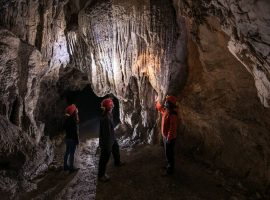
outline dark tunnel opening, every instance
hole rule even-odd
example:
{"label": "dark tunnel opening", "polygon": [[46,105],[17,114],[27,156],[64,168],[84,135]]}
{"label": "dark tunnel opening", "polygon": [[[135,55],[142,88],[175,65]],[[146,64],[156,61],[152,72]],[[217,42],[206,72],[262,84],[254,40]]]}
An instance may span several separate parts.
{"label": "dark tunnel opening", "polygon": [[85,134],[85,133],[89,134],[89,133],[94,136],[98,136],[99,124],[99,120],[102,113],[101,106],[100,106],[103,99],[108,98],[112,98],[114,102],[114,106],[113,113],[115,127],[120,121],[119,102],[115,96],[111,94],[109,94],[103,97],[98,97],[93,91],[90,85],[87,85],[83,90],[71,91],[67,91],[65,95],[65,97],[67,104],[72,103],[73,103],[77,106],[79,111],[80,125],[80,134]]}

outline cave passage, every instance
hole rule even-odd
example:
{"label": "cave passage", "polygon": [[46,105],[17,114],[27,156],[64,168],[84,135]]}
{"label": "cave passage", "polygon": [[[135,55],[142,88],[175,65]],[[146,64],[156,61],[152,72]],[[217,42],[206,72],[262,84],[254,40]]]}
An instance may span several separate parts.
{"label": "cave passage", "polygon": [[[257,200],[270,199],[270,111],[270,0],[251,1],[247,0],[232,1],[216,0],[61,0],[36,1],[32,0],[0,0],[0,195],[1,199],[38,199],[155,200]],[[111,183],[104,183],[98,177],[99,157],[111,155],[110,148],[99,149],[99,134],[102,99],[113,98],[114,104],[113,114],[115,127],[121,122],[115,131],[120,150],[121,160],[126,166],[116,166],[112,155],[105,171],[111,178]],[[65,107],[72,103],[76,104],[79,111],[79,143],[66,140],[63,128]],[[168,94],[176,97],[174,110],[168,109],[160,114],[155,107],[156,100],[163,102]],[[72,174],[62,166],[66,152],[75,153],[74,168],[80,169]],[[175,165],[174,175],[166,172]],[[167,158],[176,158],[169,164]]]}
{"label": "cave passage", "polygon": [[[63,94],[63,100],[65,99],[67,104],[73,103],[77,105],[79,112],[80,123],[79,124],[79,143],[76,148],[74,165],[80,169],[78,172],[70,174],[68,172],[62,171],[63,159],[66,146],[64,142],[55,148],[55,154],[53,163],[50,168],[61,169],[59,170],[48,170],[43,176],[41,181],[37,183],[37,188],[30,192],[23,193],[20,199],[32,199],[38,196],[42,193],[47,192],[46,199],[94,199],[96,192],[97,169],[99,156],[97,154],[99,126],[99,122],[102,111],[100,107],[102,100],[106,98],[112,98],[114,102],[114,107],[113,111],[115,126],[120,122],[119,117],[119,103],[117,99],[114,95],[110,94],[100,97],[96,96],[90,85],[86,85],[82,90],[66,90]],[[0,168],[9,167],[4,162],[2,167],[0,164]]]}
{"label": "cave passage", "polygon": [[80,133],[90,133],[97,137],[98,136],[99,124],[99,119],[101,115],[101,110],[100,105],[102,100],[106,98],[112,98],[114,102],[114,106],[113,113],[115,126],[120,122],[119,115],[119,103],[117,99],[111,94],[109,94],[103,97],[98,97],[93,91],[90,85],[87,85],[83,90],[69,91],[66,92],[65,97],[66,97],[67,103],[73,103],[77,105],[79,111],[80,125]]}

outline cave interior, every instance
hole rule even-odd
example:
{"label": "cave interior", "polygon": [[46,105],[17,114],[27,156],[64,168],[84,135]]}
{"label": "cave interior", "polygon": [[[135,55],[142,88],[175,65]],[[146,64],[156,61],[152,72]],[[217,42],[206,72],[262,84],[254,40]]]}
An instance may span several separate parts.
{"label": "cave interior", "polygon": [[[270,2],[266,0],[242,0],[236,1],[216,0],[66,0],[0,0],[0,191],[0,195],[5,199],[184,199],[221,199],[237,200],[270,199],[270,12]],[[101,101],[109,97],[114,101],[113,118],[121,155],[127,165],[116,170],[110,162],[107,169],[115,183],[104,185],[97,181],[100,118],[102,113]],[[175,150],[176,170],[174,175],[165,179],[160,176],[160,169],[165,159],[162,144],[161,124],[162,118],[154,106],[157,100],[163,104],[167,95],[176,96],[177,125],[177,134]],[[65,132],[63,128],[65,109],[72,102],[78,107],[80,120],[79,124],[80,140],[75,156],[75,162],[81,170],[72,174],[66,174],[63,170],[63,158],[65,150]]]}

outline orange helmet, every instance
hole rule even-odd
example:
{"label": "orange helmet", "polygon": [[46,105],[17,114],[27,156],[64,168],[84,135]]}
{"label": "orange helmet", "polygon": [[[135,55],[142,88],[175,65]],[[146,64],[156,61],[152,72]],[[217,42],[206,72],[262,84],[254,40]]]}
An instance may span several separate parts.
{"label": "orange helmet", "polygon": [[167,95],[165,101],[168,101],[174,105],[176,105],[177,99],[176,97],[171,95]]}
{"label": "orange helmet", "polygon": [[101,107],[106,108],[104,109],[109,110],[114,107],[114,103],[113,103],[112,99],[108,98],[106,99],[104,99],[101,103]]}
{"label": "orange helmet", "polygon": [[75,105],[73,104],[71,105],[69,105],[65,110],[65,114],[71,116],[74,114],[75,114],[76,109],[77,109]]}

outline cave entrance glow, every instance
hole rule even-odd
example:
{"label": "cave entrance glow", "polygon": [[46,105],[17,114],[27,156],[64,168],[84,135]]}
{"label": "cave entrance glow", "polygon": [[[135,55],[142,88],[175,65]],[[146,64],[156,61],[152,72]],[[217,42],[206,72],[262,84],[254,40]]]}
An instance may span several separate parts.
{"label": "cave entrance glow", "polygon": [[82,90],[72,91],[67,91],[65,96],[67,101],[67,102],[76,104],[78,108],[79,112],[80,124],[80,134],[91,134],[92,137],[98,137],[99,125],[99,120],[102,112],[100,106],[102,100],[109,97],[113,99],[115,106],[113,112],[115,125],[116,125],[120,122],[119,117],[119,103],[117,99],[111,94],[107,95],[104,97],[99,97],[95,94],[89,84]]}

